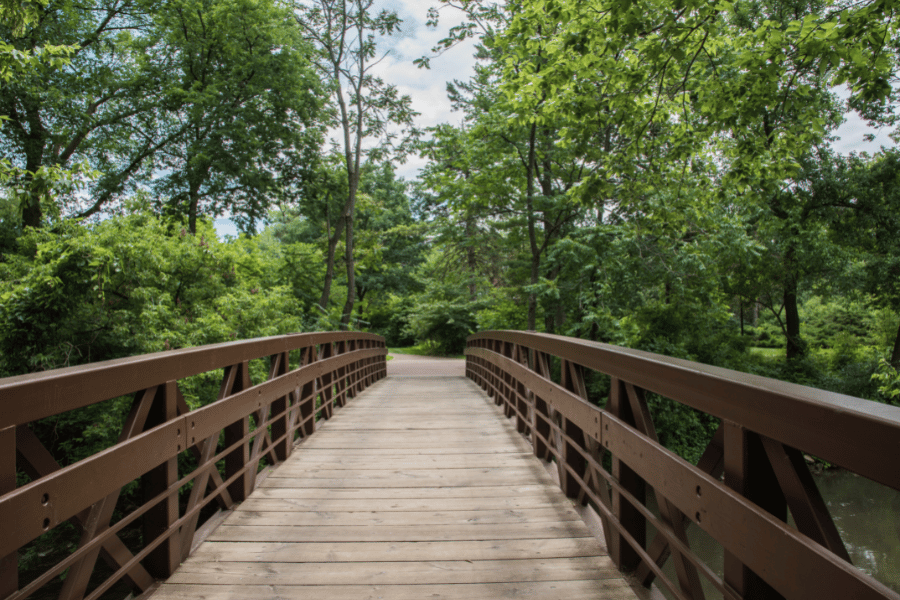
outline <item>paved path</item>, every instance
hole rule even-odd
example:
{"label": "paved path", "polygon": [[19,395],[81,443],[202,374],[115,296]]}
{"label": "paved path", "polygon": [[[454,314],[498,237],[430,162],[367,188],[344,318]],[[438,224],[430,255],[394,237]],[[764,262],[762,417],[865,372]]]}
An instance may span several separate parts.
{"label": "paved path", "polygon": [[388,361],[388,378],[377,382],[327,422],[262,483],[153,596],[154,600],[238,599],[393,600],[451,599],[484,600],[515,598],[572,600],[636,597],[591,533],[513,426],[474,383],[463,377],[463,360],[404,357]]}

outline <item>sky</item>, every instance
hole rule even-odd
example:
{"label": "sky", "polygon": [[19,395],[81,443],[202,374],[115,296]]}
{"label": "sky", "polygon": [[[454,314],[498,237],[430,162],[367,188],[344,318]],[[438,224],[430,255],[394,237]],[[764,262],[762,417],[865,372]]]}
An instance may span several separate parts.
{"label": "sky", "polygon": [[[400,94],[410,95],[414,109],[421,114],[416,119],[416,125],[421,129],[442,123],[459,123],[461,115],[452,111],[446,92],[447,83],[454,80],[466,80],[474,74],[474,41],[462,44],[431,60],[431,69],[420,69],[413,64],[414,59],[431,55],[431,50],[450,28],[463,20],[460,12],[444,8],[438,28],[430,28],[425,25],[428,7],[434,3],[417,0],[384,0],[376,3],[376,7],[396,11],[403,21],[401,34],[384,40],[388,44],[382,49],[390,52],[375,68],[375,73],[389,83],[396,85]],[[847,114],[847,121],[835,132],[838,139],[834,144],[835,149],[844,154],[865,151],[874,153],[882,146],[893,146],[886,129],[881,131],[870,129],[856,114]],[[398,165],[396,171],[399,176],[409,180],[415,179],[426,160],[412,155],[404,164]],[[216,219],[216,227],[220,235],[236,235],[236,230],[228,218]],[[864,137],[868,132],[876,136],[874,142],[865,142]]]}
{"label": "sky", "polygon": [[[375,69],[375,73],[387,82],[396,85],[400,94],[410,95],[414,110],[420,113],[415,124],[421,129],[447,122],[456,123],[462,119],[460,114],[452,112],[446,91],[447,83],[454,80],[468,80],[474,73],[474,41],[469,41],[453,48],[437,58],[432,59],[430,69],[421,69],[412,63],[417,58],[431,55],[431,49],[446,35],[450,28],[463,22],[462,13],[453,9],[446,8],[442,10],[438,28],[430,28],[425,25],[428,7],[436,3],[411,0],[386,0],[377,4],[380,8],[396,11],[403,21],[403,34],[383,40],[390,43],[389,54]],[[409,180],[415,178],[419,170],[425,164],[426,160],[412,155],[405,164],[397,166],[397,175]]]}

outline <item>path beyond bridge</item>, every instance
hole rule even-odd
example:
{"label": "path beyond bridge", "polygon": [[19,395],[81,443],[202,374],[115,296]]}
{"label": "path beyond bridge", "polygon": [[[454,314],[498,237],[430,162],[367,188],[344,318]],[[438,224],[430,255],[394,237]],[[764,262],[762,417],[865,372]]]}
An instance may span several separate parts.
{"label": "path beyond bridge", "polygon": [[389,374],[339,410],[263,481],[152,596],[154,600],[309,598],[328,600],[457,598],[470,600],[508,598],[590,600],[636,598],[600,544],[509,419],[465,373],[465,361],[399,355],[387,364]]}

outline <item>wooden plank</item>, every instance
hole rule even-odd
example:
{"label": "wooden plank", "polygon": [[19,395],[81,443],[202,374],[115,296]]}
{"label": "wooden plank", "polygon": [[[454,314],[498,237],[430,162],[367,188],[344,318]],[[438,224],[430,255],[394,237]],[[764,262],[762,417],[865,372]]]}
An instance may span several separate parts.
{"label": "wooden plank", "polygon": [[271,480],[267,478],[258,488],[254,495],[255,499],[274,498],[317,499],[346,500],[353,499],[419,499],[513,497],[538,497],[547,501],[565,498],[561,493],[545,486],[535,485],[513,486],[486,486],[474,488],[439,487],[407,488],[378,488],[366,489],[352,488],[344,489],[310,488],[303,486],[297,481],[286,479]]}
{"label": "wooden plank", "polygon": [[[349,446],[359,450],[379,449],[388,448],[395,450],[418,450],[427,445],[435,442],[427,436],[417,439],[400,438],[396,436],[389,440],[373,438],[345,439],[346,440],[332,439],[316,440],[314,444],[310,442],[310,447],[321,449],[341,450]],[[458,453],[479,453],[490,452],[498,443],[510,444],[510,448],[506,452],[512,450],[518,453],[525,451],[529,448],[525,440],[491,440],[483,438],[478,439],[463,439],[455,440],[451,443],[442,443],[431,448],[435,451],[431,454],[441,454],[449,452]]]}
{"label": "wooden plank", "polygon": [[491,523],[495,524],[581,521],[579,514],[569,506],[557,506],[549,508],[475,511],[442,511],[393,512],[389,511],[331,512],[326,511],[308,512],[295,512],[288,515],[281,512],[263,512],[241,511],[228,520],[230,525],[250,526],[319,526],[338,525],[342,526],[393,525],[423,525],[476,524]]}
{"label": "wooden plank", "polygon": [[521,454],[523,450],[517,446],[507,446],[499,447],[484,446],[476,449],[470,446],[461,446],[452,448],[427,446],[428,447],[409,447],[401,450],[393,448],[360,448],[346,445],[342,446],[332,440],[331,447],[325,446],[315,447],[301,443],[295,448],[294,453],[301,449],[303,455],[316,456],[337,456],[336,451],[339,451],[339,456],[399,456],[406,457],[440,455],[466,455],[470,454],[487,455]]}
{"label": "wooden plank", "polygon": [[399,469],[447,469],[470,468],[509,467],[532,465],[532,454],[512,453],[500,456],[490,455],[438,455],[415,457],[409,457],[399,454],[386,459],[382,456],[375,457],[354,455],[352,456],[304,457],[300,460],[292,462],[290,466],[295,469],[302,468],[313,470],[378,469],[388,464]]}
{"label": "wooden plank", "polygon": [[533,482],[535,478],[542,478],[549,475],[541,465],[532,462],[520,467],[493,468],[421,469],[385,469],[386,464],[380,469],[344,469],[336,473],[332,470],[309,468],[297,468],[291,465],[282,466],[274,471],[270,476],[304,480],[309,479],[332,479],[336,477],[365,481],[378,480],[387,480],[403,482],[407,480],[428,480],[453,481],[459,479],[476,479],[484,477],[500,480],[525,478],[526,482]]}
{"label": "wooden plank", "polygon": [[319,432],[323,435],[312,437],[307,445],[314,447],[319,443],[339,441],[343,441],[346,448],[351,442],[362,441],[377,441],[383,443],[385,447],[389,447],[392,440],[409,442],[424,441],[428,443],[423,445],[435,444],[439,446],[450,447],[473,441],[489,444],[504,443],[513,443],[522,438],[513,431],[480,428],[476,429],[437,433],[429,430],[397,430],[379,431],[365,430],[337,432]]}
{"label": "wooden plank", "polygon": [[281,600],[358,600],[362,599],[397,600],[422,600],[425,596],[431,600],[460,600],[495,600],[528,598],[532,600],[560,600],[595,600],[599,597],[610,600],[634,598],[634,593],[621,580],[609,579],[594,580],[483,584],[438,585],[425,587],[416,585],[408,586],[288,586],[276,585],[254,586],[210,586],[175,584],[162,586],[153,596],[154,600],[233,600],[237,598],[244,600],[270,600],[275,597]]}
{"label": "wooden plank", "polygon": [[562,558],[605,555],[595,538],[578,538],[573,540],[559,539],[467,541],[437,542],[314,543],[262,542],[204,542],[187,562],[285,562],[292,563],[315,562],[361,562],[503,560],[550,558]]}
{"label": "wooden plank", "polygon": [[293,512],[304,511],[325,511],[358,512],[367,510],[374,511],[443,511],[502,510],[536,508],[548,507],[548,500],[540,497],[505,497],[422,499],[392,499],[374,500],[365,498],[349,500],[311,499],[268,499],[258,498],[254,496],[237,506],[236,511],[270,512],[275,511]]}
{"label": "wooden plank", "polygon": [[257,542],[405,542],[463,541],[518,539],[572,539],[593,536],[581,520],[561,522],[517,523],[514,528],[506,524],[478,523],[468,524],[431,524],[426,527],[419,525],[369,525],[365,527],[333,525],[317,526],[246,526],[223,524],[209,537],[208,541]]}
{"label": "wooden plank", "polygon": [[313,563],[187,562],[168,583],[215,585],[241,584],[246,585],[387,585],[485,583],[586,580],[592,578],[608,578],[621,576],[608,557],[576,557],[570,558],[509,560],[355,563],[351,568],[341,563]]}

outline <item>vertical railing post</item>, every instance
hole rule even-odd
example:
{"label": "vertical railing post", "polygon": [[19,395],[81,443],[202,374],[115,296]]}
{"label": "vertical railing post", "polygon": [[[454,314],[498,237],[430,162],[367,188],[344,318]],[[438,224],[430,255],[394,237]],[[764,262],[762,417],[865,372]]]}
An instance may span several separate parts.
{"label": "vertical railing post", "polygon": [[[274,451],[276,458],[280,461],[287,460],[292,447],[291,441],[286,434],[288,430],[288,407],[287,396],[282,396],[271,403],[270,415],[281,415],[275,417],[271,425],[272,440],[276,440],[284,435],[284,440],[274,443]],[[270,379],[287,374],[289,369],[289,353],[287,351],[271,356]]]}
{"label": "vertical railing post", "polygon": [[[143,520],[143,539],[145,544],[167,533],[171,533],[165,541],[148,554],[144,562],[149,573],[158,578],[169,578],[179,565],[181,558],[181,546],[178,533],[168,531],[179,518],[178,494],[172,494],[145,513]],[[177,407],[177,381],[169,381],[158,387],[156,396],[150,408],[145,425],[145,431],[178,416]],[[142,485],[145,502],[169,489],[178,479],[178,457],[174,456],[150,471],[142,477]]]}
{"label": "vertical railing post", "polygon": [[[299,396],[299,420],[302,424],[301,429],[304,437],[310,436],[315,432],[316,426],[314,414],[315,414],[315,402],[317,394],[317,387],[316,380],[313,379],[302,385]],[[309,365],[316,360],[315,354],[316,350],[315,345],[302,350],[302,362],[303,366]]]}
{"label": "vertical railing post", "polygon": [[[363,373],[363,389],[367,388],[372,383],[373,371],[373,358],[369,357],[369,358],[364,359],[365,367]],[[363,347],[366,349],[371,349],[373,345],[371,340],[363,340]]]}
{"label": "vertical railing post", "polygon": [[[16,489],[16,426],[11,426],[0,430],[0,496]],[[18,591],[18,554],[16,550],[8,555],[0,557],[0,597],[4,598]]]}
{"label": "vertical railing post", "polygon": [[[243,469],[249,462],[249,441],[245,440],[235,449],[225,456],[225,479],[232,477]],[[255,473],[251,474],[246,471],[229,485],[228,489],[233,501],[241,502],[249,495],[252,483],[255,479]],[[249,433],[249,414],[224,428],[224,443],[227,447],[246,437]],[[246,389],[252,386],[249,375],[249,362],[245,361],[233,367],[236,371],[232,389],[232,393]]]}
{"label": "vertical railing post", "polygon": [[[563,462],[566,466],[560,478],[560,484],[563,491],[569,498],[585,498],[582,489],[582,484],[579,479],[584,480],[587,468],[586,460],[580,450],[584,451],[586,448],[583,430],[563,415],[565,436],[562,450]],[[587,394],[582,367],[565,360],[561,360],[561,386],[587,401]]]}
{"label": "vertical railing post", "polygon": [[[533,447],[535,456],[542,460],[546,461],[550,459],[550,451],[547,443],[551,438],[551,430],[549,408],[546,401],[539,396],[535,395],[534,402],[534,410],[532,416],[532,429],[535,433]],[[551,379],[549,367],[549,358],[546,353],[535,351],[534,356],[534,369],[536,373],[547,380]]]}
{"label": "vertical railing post", "polygon": [[[527,399],[529,393],[525,386],[522,382],[517,380],[516,387],[517,397],[515,403],[517,409],[516,414],[516,424],[517,430],[520,434],[527,435],[529,427],[528,414],[528,408],[529,404]],[[513,353],[515,361],[528,368],[527,349],[519,345],[515,345]]]}
{"label": "vertical railing post", "polygon": [[[334,378],[332,372],[328,371],[321,376],[322,396],[323,415],[325,419],[330,419],[333,415],[334,407],[332,403],[334,395],[332,384]],[[320,356],[322,360],[330,358],[334,355],[334,348],[332,342],[321,344]]]}
{"label": "vertical railing post", "polygon": [[[336,380],[335,385],[336,389],[335,398],[335,402],[337,406],[342,407],[346,405],[346,399],[345,392],[347,385],[345,378],[348,368],[345,366],[338,369],[336,373]],[[338,341],[335,346],[336,350],[335,355],[342,355],[346,353],[346,348],[347,346],[345,341]]]}
{"label": "vertical railing post", "polygon": [[[502,402],[500,391],[500,380],[498,376],[498,368],[492,362],[488,362],[487,367],[489,374],[489,396],[493,398],[495,404],[499,406]],[[500,341],[492,339],[488,341],[488,349],[494,352],[499,352]]]}
{"label": "vertical railing post", "polygon": [[[470,357],[465,353],[465,378],[472,379],[470,364]],[[471,342],[467,340],[465,345],[464,352],[471,347]]]}
{"label": "vertical railing post", "polygon": [[[724,421],[724,480],[726,485],[784,522],[787,516],[787,503],[776,476],[767,457],[765,449],[758,435],[733,422]],[[783,597],[731,553],[725,550],[724,559],[724,580],[739,596],[749,600],[779,600]]]}
{"label": "vertical railing post", "polygon": [[[480,387],[491,397],[492,395],[489,384],[490,370],[489,372],[490,366],[485,359],[479,359],[477,363],[479,367]],[[478,346],[483,349],[490,349],[490,344],[489,340],[480,340]]]}
{"label": "vertical railing post", "polygon": [[[354,388],[356,377],[354,373],[356,368],[356,363],[351,363],[346,366],[345,375],[346,373],[344,391],[344,404],[348,403],[351,398],[355,397]],[[348,340],[344,346],[344,352],[352,352],[356,350],[356,345],[355,340]]]}
{"label": "vertical railing post", "polygon": [[[617,491],[613,489],[612,498],[612,512],[623,527],[641,547],[646,547],[646,521],[641,513]],[[612,476],[639,502],[645,502],[646,487],[644,481],[629,467],[615,456],[612,456]],[[612,378],[609,401],[606,410],[614,416],[633,426],[635,421],[623,382],[616,378]],[[640,556],[631,546],[625,537],[616,532],[612,536],[612,543],[609,549],[611,558],[620,569],[634,570],[641,562]]]}
{"label": "vertical railing post", "polygon": [[[502,392],[504,400],[504,412],[507,418],[513,417],[515,413],[514,409],[516,397],[515,396],[515,387],[512,375],[504,370],[501,370],[503,382]],[[514,350],[514,345],[509,342],[503,342],[501,354],[505,357],[509,358],[513,358]]]}

